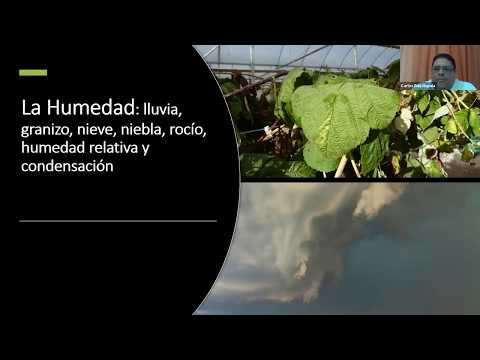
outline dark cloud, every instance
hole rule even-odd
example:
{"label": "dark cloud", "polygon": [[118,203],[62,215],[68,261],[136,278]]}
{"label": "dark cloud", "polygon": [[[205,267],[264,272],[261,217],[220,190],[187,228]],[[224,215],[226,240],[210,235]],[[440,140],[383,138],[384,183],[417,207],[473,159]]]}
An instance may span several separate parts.
{"label": "dark cloud", "polygon": [[244,184],[237,233],[224,269],[202,310],[245,313],[378,313],[451,313],[479,311],[480,293],[474,274],[480,274],[480,257],[478,212],[480,208],[479,197],[473,184]]}

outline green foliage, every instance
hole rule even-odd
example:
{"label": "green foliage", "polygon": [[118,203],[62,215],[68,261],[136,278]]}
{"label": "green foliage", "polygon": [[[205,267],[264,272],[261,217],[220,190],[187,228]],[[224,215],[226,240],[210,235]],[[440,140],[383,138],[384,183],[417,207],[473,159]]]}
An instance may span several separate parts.
{"label": "green foliage", "polygon": [[379,85],[383,87],[392,89],[396,88],[396,87],[400,80],[400,59],[397,59],[392,62],[387,68],[388,70],[385,76],[379,78]]}
{"label": "green foliage", "polygon": [[434,143],[435,143],[435,141],[439,139],[440,135],[439,129],[438,128],[434,126],[435,127],[431,127],[422,133],[419,134],[419,136],[422,141],[425,145],[430,145]]}
{"label": "green foliage", "polygon": [[275,108],[275,116],[285,121],[288,125],[293,125],[294,122],[291,107],[290,99],[294,91],[299,87],[303,85],[309,85],[313,84],[314,78],[317,79],[318,77],[318,73],[314,74],[314,72],[306,70],[302,68],[298,68],[289,72],[289,73],[283,82],[280,90]]}
{"label": "green foliage", "polygon": [[364,144],[360,145],[361,163],[361,171],[363,175],[366,175],[375,169],[381,162],[389,151],[389,147],[390,133],[387,131],[372,130],[368,139]]}
{"label": "green foliage", "polygon": [[440,102],[437,97],[433,97],[433,100],[429,103],[428,110],[427,110],[425,115],[427,116],[432,115],[432,119],[433,121],[433,116],[437,110],[441,107]]}
{"label": "green foliage", "polygon": [[415,120],[418,125],[423,129],[425,129],[429,127],[432,124],[433,120],[433,114],[427,115],[428,116],[423,116],[419,114],[415,115]]}
{"label": "green foliage", "polygon": [[291,100],[294,119],[297,124],[302,124],[305,136],[313,144],[306,148],[309,156],[304,155],[308,164],[318,170],[325,171],[323,164],[333,164],[338,159],[362,143],[367,139],[370,129],[382,129],[387,127],[392,121],[399,107],[399,96],[397,92],[379,87],[363,81],[336,78],[334,84],[307,86],[300,87],[293,93]]}
{"label": "green foliage", "polygon": [[[266,126],[272,123],[276,92],[269,88],[257,99],[257,90],[251,90],[234,96],[230,96],[226,99],[234,125],[237,144],[242,145],[248,144],[249,140],[242,132]],[[239,89],[244,86],[248,85],[248,81],[239,73],[232,73],[231,78],[216,78],[224,94],[228,94]],[[270,94],[269,98],[266,94]]]}
{"label": "green foliage", "polygon": [[420,112],[420,113],[424,113],[428,106],[429,106],[430,100],[430,96],[428,92],[426,94],[421,97],[417,104],[418,104],[418,108]]}
{"label": "green foliage", "polygon": [[443,153],[451,153],[455,148],[461,152],[463,161],[469,161],[477,154],[473,151],[475,131],[479,124],[477,118],[478,108],[472,106],[475,102],[475,97],[469,97],[468,93],[444,91],[432,91],[428,92],[410,91],[405,93],[410,101],[407,107],[414,110],[417,137],[425,144],[416,150],[417,158],[407,163],[407,167],[420,169],[426,177],[447,177],[448,175],[442,167],[442,162],[438,161]]}
{"label": "green foliage", "polygon": [[462,129],[464,133],[468,131],[469,125],[469,110],[465,109],[464,109],[455,113],[455,118],[457,126],[458,126]]}
{"label": "green foliage", "polygon": [[445,125],[445,128],[448,133],[456,135],[458,131],[456,123],[453,118],[449,118]]}
{"label": "green foliage", "polygon": [[322,152],[320,146],[313,142],[308,141],[305,145],[303,152],[304,159],[307,164],[318,171],[329,172],[334,170],[338,167],[340,160],[339,158],[333,159],[329,159],[321,156]]}
{"label": "green foliage", "polygon": [[392,166],[394,174],[394,175],[398,175],[401,171],[401,165],[400,163],[402,158],[402,154],[400,153],[394,153],[396,154],[392,154],[391,161]]}
{"label": "green foliage", "polygon": [[350,74],[350,78],[355,79],[376,79],[379,77],[380,73],[378,68],[373,67],[369,67],[369,68],[362,70],[352,74]]}
{"label": "green foliage", "polygon": [[474,154],[480,154],[480,136],[476,137],[474,137],[469,144],[466,145],[465,148],[472,152]]}
{"label": "green foliage", "polygon": [[433,178],[442,178],[446,175],[441,165],[438,161],[434,160],[430,161],[428,161],[424,166],[424,171],[427,176]]}
{"label": "green foliage", "polygon": [[279,178],[287,177],[296,178],[310,178],[315,177],[316,171],[309,167],[302,161],[288,161],[279,159],[274,156],[263,154],[242,154],[240,157],[240,164],[242,177]]}
{"label": "green foliage", "polygon": [[[253,114],[246,107],[245,102],[253,100],[251,96],[242,94],[240,95],[232,96],[227,99],[227,103],[229,107],[230,112],[234,122],[239,129],[244,130],[248,125],[252,126],[254,121]],[[219,83],[224,94],[228,94],[240,88],[234,80],[230,79],[217,79]]]}
{"label": "green foliage", "polygon": [[478,113],[478,109],[470,109],[468,119],[471,131],[471,135],[474,137],[480,137],[480,117]]}
{"label": "green foliage", "polygon": [[449,114],[448,106],[446,105],[444,105],[440,107],[435,111],[433,119],[434,120],[441,117],[445,116]]}

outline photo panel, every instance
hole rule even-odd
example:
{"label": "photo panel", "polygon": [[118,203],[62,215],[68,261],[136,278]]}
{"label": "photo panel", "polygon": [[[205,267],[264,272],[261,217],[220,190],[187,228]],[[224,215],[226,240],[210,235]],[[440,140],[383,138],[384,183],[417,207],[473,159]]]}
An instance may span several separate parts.
{"label": "photo panel", "polygon": [[[223,92],[235,125],[240,156],[242,181],[307,179],[311,181],[335,181],[339,179],[358,181],[370,179],[378,181],[432,179],[480,179],[480,101],[478,88],[478,46],[330,45],[194,45],[215,74]],[[436,83],[446,77],[448,71],[451,79],[456,74],[454,89],[436,87]],[[448,61],[449,52],[457,59],[455,71],[443,63]],[[431,79],[430,70],[435,69],[434,83],[430,87],[421,85]]]}
{"label": "photo panel", "polygon": [[327,183],[247,183],[242,185],[241,204],[235,235],[224,266],[208,296],[195,314],[200,315],[384,315],[413,314],[417,315],[480,314],[480,288],[478,278],[480,271],[480,224],[478,220],[480,197],[476,183]]}

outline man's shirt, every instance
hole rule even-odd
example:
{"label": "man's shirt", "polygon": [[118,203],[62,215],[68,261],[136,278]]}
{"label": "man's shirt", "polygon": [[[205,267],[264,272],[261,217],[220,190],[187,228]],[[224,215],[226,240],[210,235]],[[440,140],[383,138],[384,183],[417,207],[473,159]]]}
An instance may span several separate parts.
{"label": "man's shirt", "polygon": [[[476,90],[475,86],[471,83],[464,81],[463,81],[456,79],[452,86],[450,90],[458,91],[459,90],[474,91]],[[433,90],[431,87],[433,83],[431,79],[427,81],[422,83],[420,83],[416,86],[413,88],[417,90]]]}
{"label": "man's shirt", "polygon": [[460,90],[475,91],[476,89],[474,85],[468,82],[456,79],[451,89],[452,90]]}

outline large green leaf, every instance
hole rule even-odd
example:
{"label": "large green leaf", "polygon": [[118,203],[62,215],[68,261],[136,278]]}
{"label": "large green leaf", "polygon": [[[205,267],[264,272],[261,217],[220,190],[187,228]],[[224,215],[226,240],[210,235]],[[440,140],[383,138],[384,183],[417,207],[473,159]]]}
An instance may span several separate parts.
{"label": "large green leaf", "polygon": [[364,84],[375,86],[377,86],[375,79],[353,79],[342,75],[338,75],[329,73],[330,74],[324,74],[320,75],[313,85],[316,87],[322,87],[322,85],[335,85],[347,83]]}
{"label": "large green leaf", "polygon": [[346,84],[342,87],[346,89],[340,89],[351,103],[355,103],[354,108],[358,107],[360,109],[366,112],[366,119],[370,127],[374,129],[384,129],[391,123],[394,118],[394,116],[399,109],[400,103],[400,96],[398,92],[393,90],[383,88],[365,83],[358,82],[353,84]]}
{"label": "large green leaf", "polygon": [[323,157],[323,152],[319,149],[319,145],[312,142],[307,142],[304,147],[303,154],[305,162],[311,167],[319,171],[329,172],[334,170],[339,166],[340,159],[331,159]]}
{"label": "large green leaf", "polygon": [[[287,76],[283,82],[278,96],[277,101],[274,112],[275,116],[282,119],[288,123],[288,124],[293,125],[294,120],[292,116],[290,100],[291,97],[296,88],[303,85],[309,85],[313,84],[313,72],[306,70],[303,68],[298,68],[289,72]],[[302,125],[297,123],[298,127]]]}
{"label": "large green leaf", "polygon": [[333,74],[332,73],[328,73],[326,74],[322,74],[318,77],[314,83],[314,86],[319,86],[329,84],[337,84],[342,83],[350,79],[346,76]]}
{"label": "large green leaf", "polygon": [[304,161],[290,161],[279,159],[274,156],[263,154],[255,154],[242,154],[240,157],[240,164],[242,177],[256,177],[265,178],[270,177],[305,178],[315,177],[316,171],[308,166]]}
{"label": "large green leaf", "polygon": [[302,86],[295,90],[291,98],[293,114],[297,122],[301,123],[308,140],[316,144],[316,149],[321,152],[320,158],[331,160],[339,158],[363,142],[367,139],[370,128],[379,129],[386,128],[392,121],[399,107],[399,94],[395,91],[360,82],[347,81],[339,84],[331,85]]}
{"label": "large green leaf", "polygon": [[389,143],[390,135],[387,131],[383,131],[373,130],[367,140],[364,144],[360,145],[361,165],[361,170],[363,175],[366,175],[375,169],[380,163],[389,150]]}
{"label": "large green leaf", "polygon": [[308,140],[318,145],[316,149],[321,152],[321,159],[335,159],[340,157],[366,140],[370,128],[366,120],[366,113],[368,110],[362,109],[362,105],[356,101],[350,102],[345,94],[340,93],[336,90],[342,85],[323,85],[323,89],[307,86],[297,89],[292,97],[292,107],[295,118],[300,119],[303,126],[304,132]]}

